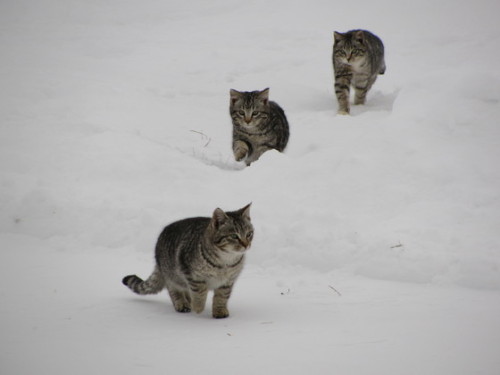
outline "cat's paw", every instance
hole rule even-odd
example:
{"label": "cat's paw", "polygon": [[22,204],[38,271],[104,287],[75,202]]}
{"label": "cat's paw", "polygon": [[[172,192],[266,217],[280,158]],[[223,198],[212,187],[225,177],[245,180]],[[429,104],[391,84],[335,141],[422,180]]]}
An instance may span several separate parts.
{"label": "cat's paw", "polygon": [[202,313],[205,307],[204,304],[193,304],[192,309],[194,312],[198,314]]}
{"label": "cat's paw", "polygon": [[229,316],[229,312],[227,308],[217,308],[219,309],[215,309],[212,314],[214,318],[219,319],[227,318]]}
{"label": "cat's paw", "polygon": [[342,116],[346,115],[349,115],[349,111],[344,110],[340,110],[336,113],[339,115],[344,115]]}
{"label": "cat's paw", "polygon": [[240,140],[234,142],[233,147],[233,153],[236,161],[241,161],[245,159],[248,155],[249,151],[249,146],[244,142]]}
{"label": "cat's paw", "polygon": [[174,304],[174,307],[177,312],[182,313],[187,313],[191,312],[191,308],[188,304],[180,303],[176,303],[178,304]]}
{"label": "cat's paw", "polygon": [[239,150],[234,151],[234,156],[236,161],[238,162],[242,161],[247,158],[248,154],[246,150],[238,149]]}

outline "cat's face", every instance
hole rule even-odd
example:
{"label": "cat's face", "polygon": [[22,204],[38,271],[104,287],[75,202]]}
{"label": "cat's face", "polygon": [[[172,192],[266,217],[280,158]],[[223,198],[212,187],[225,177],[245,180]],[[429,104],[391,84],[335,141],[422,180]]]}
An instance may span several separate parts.
{"label": "cat's face", "polygon": [[233,121],[242,127],[247,128],[254,128],[267,121],[269,114],[269,102],[268,98],[269,92],[268,88],[262,91],[242,92],[234,90],[230,90],[230,113]]}
{"label": "cat's face", "polygon": [[335,42],[334,47],[334,54],[336,60],[342,63],[356,67],[360,67],[365,60],[365,57],[367,53],[367,49],[365,45],[365,39],[362,31],[356,31],[358,32],[341,33],[335,32],[334,35]]}
{"label": "cat's face", "polygon": [[250,204],[239,210],[231,212],[225,212],[218,208],[214,212],[212,219],[212,225],[215,230],[213,238],[214,244],[217,248],[224,252],[238,253],[242,253],[250,248],[253,238],[254,230],[250,220],[249,212]]}

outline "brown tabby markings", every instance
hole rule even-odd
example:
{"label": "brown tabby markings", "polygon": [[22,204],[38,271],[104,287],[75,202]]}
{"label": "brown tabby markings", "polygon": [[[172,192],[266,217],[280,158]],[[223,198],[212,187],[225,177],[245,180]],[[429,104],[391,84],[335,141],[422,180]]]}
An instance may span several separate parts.
{"label": "brown tabby markings", "polygon": [[245,251],[250,248],[253,237],[253,227],[251,223],[249,214],[250,204],[235,212],[225,212],[218,208],[213,213],[211,218],[205,217],[189,218],[172,223],[165,228],[160,235],[156,247],[156,266],[150,277],[144,281],[135,275],[126,276],[122,282],[134,292],[142,295],[159,293],[162,289],[167,288],[176,312],[189,312],[193,310],[198,313],[202,312],[205,307],[208,291],[214,290],[212,309],[213,318],[224,318],[230,315],[226,306],[234,284],[244,266]]}
{"label": "brown tabby markings", "polygon": [[365,104],[367,93],[375,82],[378,74],[384,74],[386,68],[384,58],[384,46],[382,42],[378,37],[366,30],[353,30],[346,33],[342,33],[334,32],[333,63],[335,75],[335,91],[339,104],[338,113],[343,115],[350,114],[350,109],[349,102],[350,86],[354,86],[355,94],[354,104]]}
{"label": "brown tabby markings", "polygon": [[283,109],[276,103],[269,100],[269,88],[261,91],[241,92],[234,90],[230,90],[230,114],[232,119],[233,129],[233,152],[236,160],[245,162],[247,166],[258,159],[265,152],[272,149],[275,149],[281,152],[285,149],[289,136],[289,126]]}

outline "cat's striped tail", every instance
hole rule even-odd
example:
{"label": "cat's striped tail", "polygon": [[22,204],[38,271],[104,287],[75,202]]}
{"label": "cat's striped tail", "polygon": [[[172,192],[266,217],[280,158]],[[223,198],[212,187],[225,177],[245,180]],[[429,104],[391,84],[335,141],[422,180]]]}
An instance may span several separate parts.
{"label": "cat's striped tail", "polygon": [[165,283],[163,278],[158,267],[155,267],[154,271],[148,279],[144,281],[136,275],[130,275],[123,278],[122,283],[125,285],[135,293],[142,295],[153,294],[157,294],[165,287]]}

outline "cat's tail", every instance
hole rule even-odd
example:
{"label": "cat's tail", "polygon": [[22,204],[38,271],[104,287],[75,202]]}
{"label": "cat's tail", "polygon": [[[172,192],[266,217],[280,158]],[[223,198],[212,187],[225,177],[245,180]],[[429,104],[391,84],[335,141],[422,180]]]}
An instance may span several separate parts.
{"label": "cat's tail", "polygon": [[135,293],[142,295],[153,294],[157,294],[165,287],[165,283],[160,271],[157,266],[156,266],[153,272],[148,279],[144,281],[136,275],[130,275],[123,278],[122,283],[125,285]]}
{"label": "cat's tail", "polygon": [[386,68],[385,60],[384,62],[383,60],[381,67],[379,71],[380,76],[381,75],[385,74]]}

